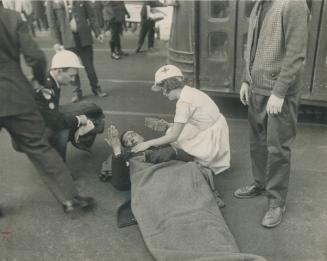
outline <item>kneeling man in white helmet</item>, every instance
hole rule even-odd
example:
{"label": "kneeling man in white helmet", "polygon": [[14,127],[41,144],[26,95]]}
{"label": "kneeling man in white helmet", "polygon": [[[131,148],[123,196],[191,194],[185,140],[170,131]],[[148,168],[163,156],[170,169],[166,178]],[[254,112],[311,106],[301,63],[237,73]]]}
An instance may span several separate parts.
{"label": "kneeling man in white helmet", "polygon": [[50,144],[55,148],[64,161],[66,160],[66,148],[69,141],[70,131],[87,124],[88,120],[85,115],[73,116],[67,116],[59,111],[60,93],[62,87],[67,86],[74,80],[79,68],[84,68],[79,59],[73,52],[66,50],[59,50],[54,56],[52,60],[50,69],[47,76],[45,86],[34,86],[35,90],[35,99],[46,125]]}

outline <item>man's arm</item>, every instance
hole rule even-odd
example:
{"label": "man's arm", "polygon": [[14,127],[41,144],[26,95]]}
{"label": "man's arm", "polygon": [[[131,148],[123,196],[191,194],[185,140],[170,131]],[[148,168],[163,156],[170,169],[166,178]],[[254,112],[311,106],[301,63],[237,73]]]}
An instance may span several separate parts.
{"label": "man's arm", "polygon": [[280,98],[284,98],[287,93],[288,89],[294,82],[296,78],[297,74],[302,66],[305,59],[308,35],[308,24],[309,14],[307,6],[305,1],[297,1],[289,0],[285,3],[285,7],[283,11],[283,25],[285,37],[285,56],[283,60],[282,67],[278,78],[274,86],[272,93],[276,96]]}
{"label": "man's arm", "polygon": [[46,59],[44,54],[41,50],[38,45],[33,39],[30,34],[27,23],[26,23],[21,20],[18,24],[17,31],[20,50],[24,57],[27,65],[32,68],[33,75],[34,79],[41,85],[45,85],[46,67]]}

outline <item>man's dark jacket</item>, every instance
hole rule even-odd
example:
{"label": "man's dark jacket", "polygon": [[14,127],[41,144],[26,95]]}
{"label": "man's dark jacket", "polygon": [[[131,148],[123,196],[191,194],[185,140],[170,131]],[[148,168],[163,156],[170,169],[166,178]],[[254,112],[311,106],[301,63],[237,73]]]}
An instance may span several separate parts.
{"label": "man's dark jacket", "polygon": [[[89,151],[98,133],[102,133],[104,129],[104,117],[102,109],[94,103],[87,103],[69,104],[60,106],[60,88],[49,72],[46,79],[45,87],[44,85],[35,90],[35,98],[36,102],[45,122],[46,127],[50,129],[55,133],[61,130],[67,129],[70,130],[70,140],[74,146],[80,149]],[[74,135],[78,127],[78,121],[75,116],[81,115],[84,114],[94,123],[95,127],[92,131],[85,135],[80,137],[78,142],[74,140]]]}
{"label": "man's dark jacket", "polygon": [[0,117],[9,116],[30,112],[36,109],[36,105],[34,99],[33,89],[30,83],[23,73],[20,64],[20,50],[23,55],[27,64],[32,68],[34,77],[42,86],[45,82],[46,62],[44,53],[40,49],[28,33],[28,28],[27,23],[23,22],[19,13],[11,10],[5,9],[0,5]]}
{"label": "man's dark jacket", "polygon": [[109,21],[112,22],[118,22],[123,23],[125,20],[125,15],[129,15],[128,11],[125,6],[124,1],[104,1],[103,3],[105,11],[109,17]]}
{"label": "man's dark jacket", "polygon": [[64,114],[59,111],[60,95],[61,89],[53,78],[50,73],[47,74],[45,86],[41,86],[35,90],[35,99],[47,127],[56,132],[64,129],[68,129],[72,130],[77,128],[78,122],[77,118],[73,116]]}

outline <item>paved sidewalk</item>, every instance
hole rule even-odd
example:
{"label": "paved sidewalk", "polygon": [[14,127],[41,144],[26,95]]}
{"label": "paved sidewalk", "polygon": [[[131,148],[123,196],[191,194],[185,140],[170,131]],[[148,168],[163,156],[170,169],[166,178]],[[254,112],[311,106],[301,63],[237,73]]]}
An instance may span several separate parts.
{"label": "paved sidewalk", "polygon": [[[129,197],[129,192],[117,192],[110,184],[98,182],[97,177],[102,161],[106,159],[110,151],[104,141],[104,134],[97,137],[92,154],[79,151],[69,145],[67,161],[75,176],[77,184],[83,194],[95,197],[98,202],[97,210],[75,221],[67,218],[43,184],[31,164],[24,155],[14,152],[11,146],[9,135],[4,131],[0,131],[0,205],[4,206],[5,217],[0,220],[0,261],[41,261],[45,260],[118,261],[122,260],[145,261],[153,259],[146,249],[137,226],[119,229],[116,224],[116,211],[119,205]],[[251,175],[249,155],[248,126],[246,119],[246,109],[236,100],[221,98],[216,101],[229,123],[232,155],[232,167],[227,173],[216,177],[216,182],[227,205],[223,210],[224,216],[242,251],[263,256],[270,261],[327,261],[327,198],[325,194],[327,190],[327,125],[312,124],[313,120],[300,116],[312,123],[299,124],[298,135],[293,147],[292,170],[286,216],[280,226],[274,229],[264,229],[260,224],[267,203],[264,197],[245,200],[236,200],[232,195],[234,190],[243,184],[251,182]],[[133,54],[119,61],[109,59],[108,45],[96,43],[95,48],[95,66],[102,86],[110,95],[104,98],[93,97],[84,72],[82,78],[85,101],[97,103],[105,110],[107,125],[115,124],[119,130],[134,129],[144,134],[148,139],[156,134],[144,128],[144,117],[151,115],[171,119],[175,109],[175,103],[169,101],[161,95],[150,91],[155,70],[167,61],[164,55],[148,55],[147,53]],[[123,47],[132,51],[136,43],[136,34],[124,34]],[[44,35],[38,39],[49,58],[53,53],[48,36]],[[70,102],[71,90],[66,87],[62,92],[62,103]]]}

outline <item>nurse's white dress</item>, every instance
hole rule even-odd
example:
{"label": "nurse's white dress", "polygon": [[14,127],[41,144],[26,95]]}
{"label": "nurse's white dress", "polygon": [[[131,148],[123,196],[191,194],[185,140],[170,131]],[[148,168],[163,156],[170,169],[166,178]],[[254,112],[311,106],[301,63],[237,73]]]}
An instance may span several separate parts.
{"label": "nurse's white dress", "polygon": [[226,120],[219,110],[217,106],[209,96],[203,92],[194,88],[187,86],[185,86],[182,90],[179,100],[177,101],[174,122],[186,124],[177,141],[172,144],[174,146],[181,149],[195,157],[195,160],[201,164],[212,169],[215,174],[220,173],[230,167],[229,129]]}

